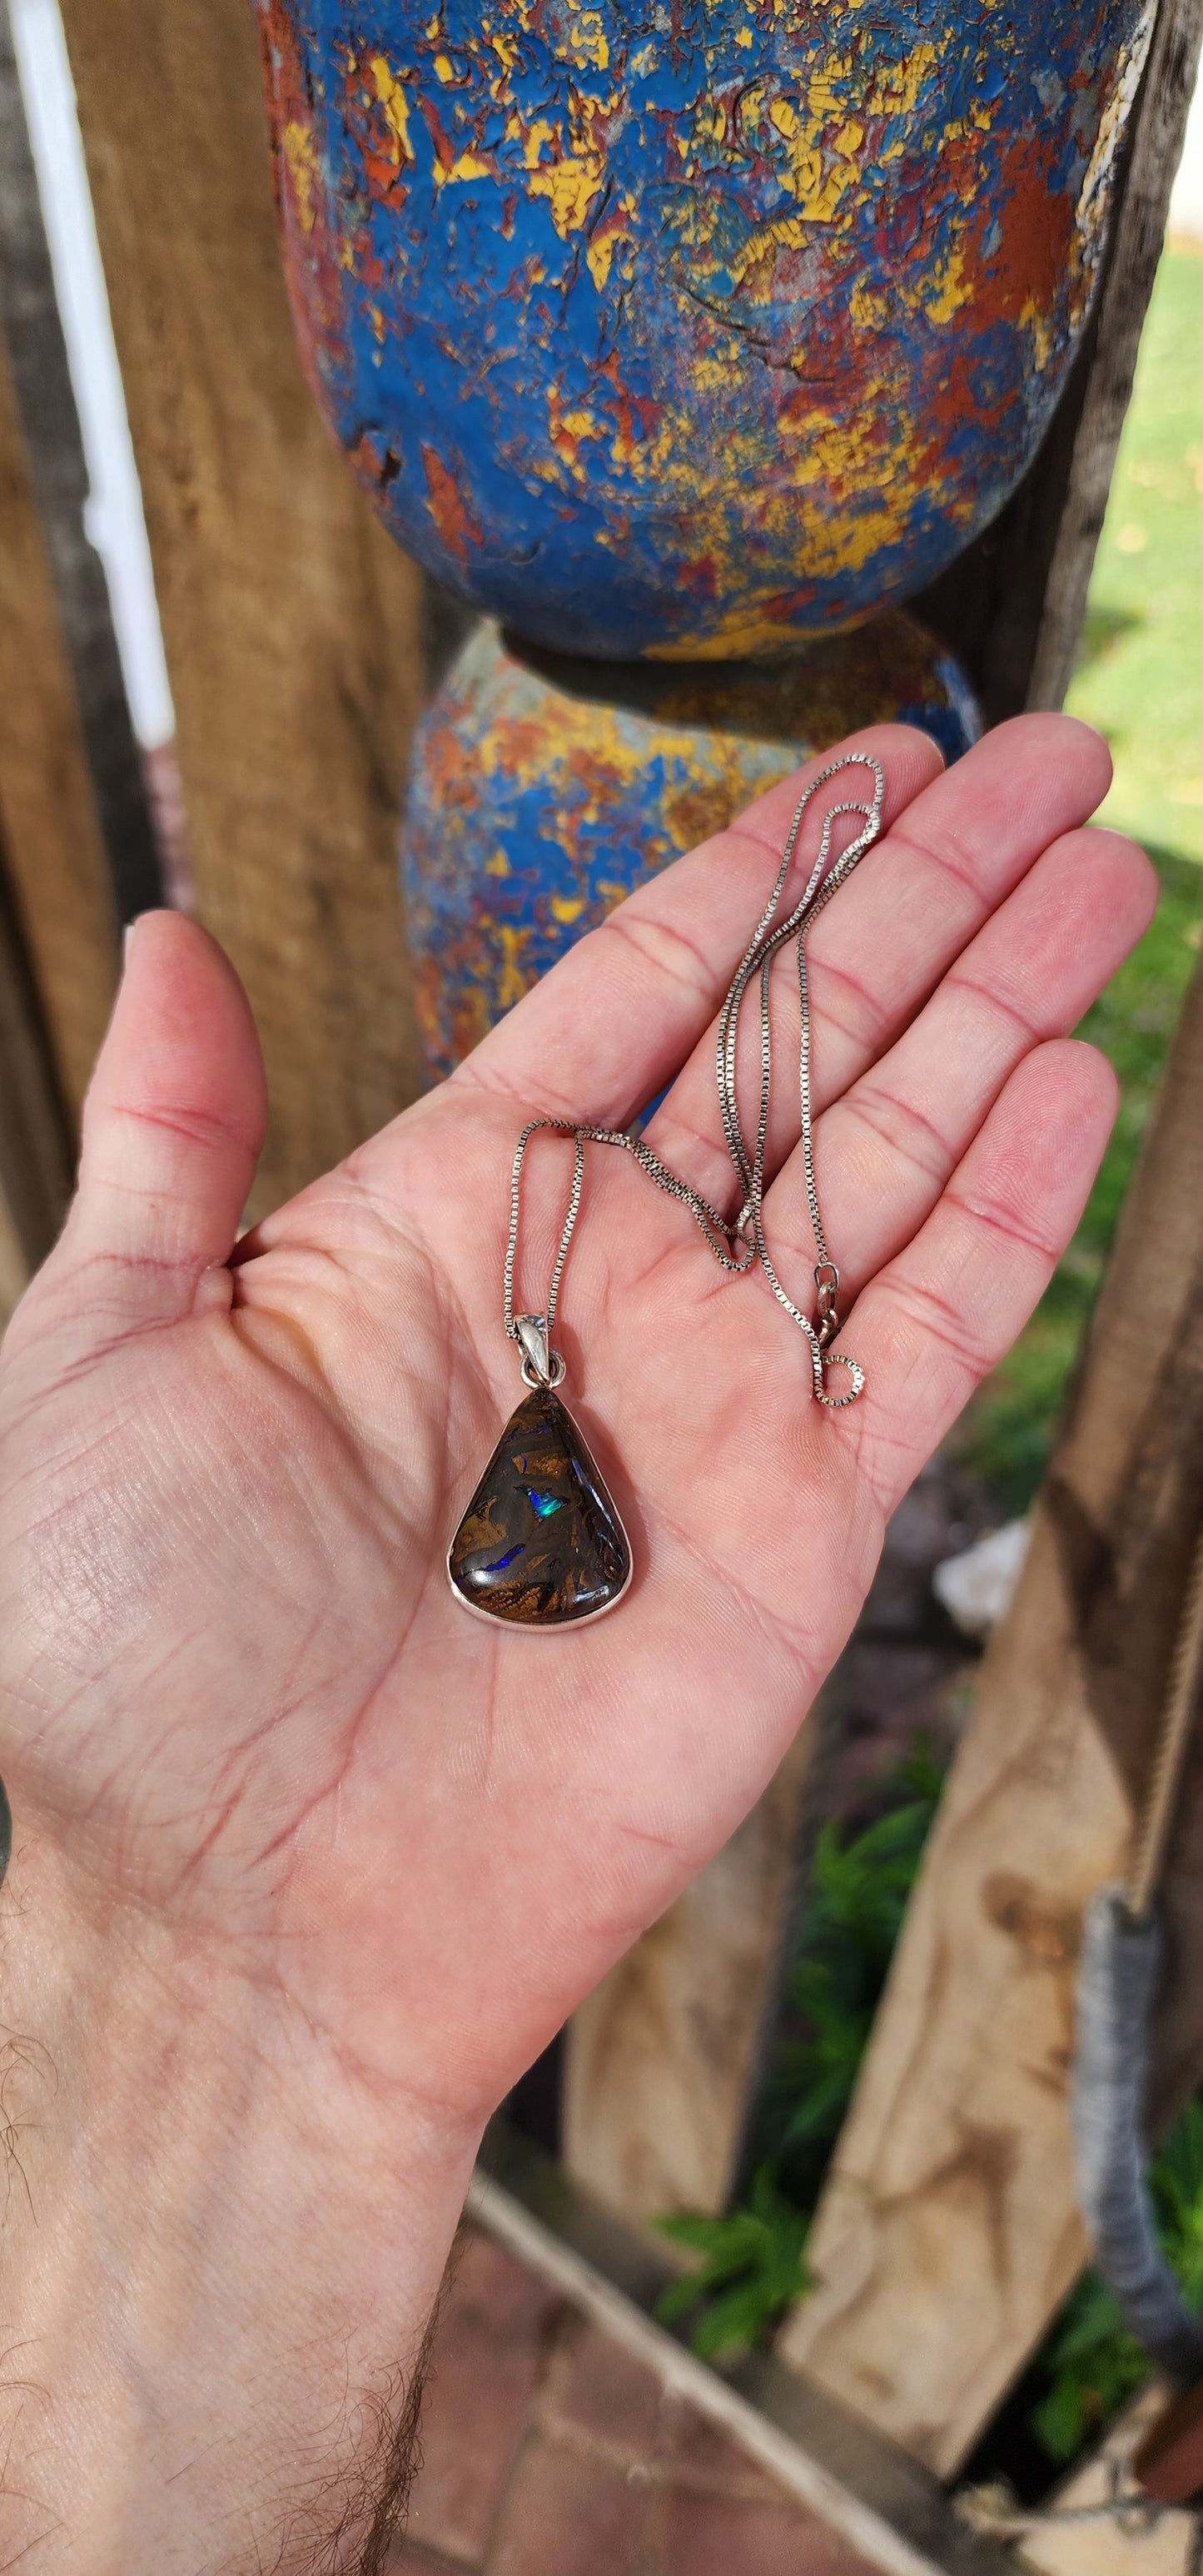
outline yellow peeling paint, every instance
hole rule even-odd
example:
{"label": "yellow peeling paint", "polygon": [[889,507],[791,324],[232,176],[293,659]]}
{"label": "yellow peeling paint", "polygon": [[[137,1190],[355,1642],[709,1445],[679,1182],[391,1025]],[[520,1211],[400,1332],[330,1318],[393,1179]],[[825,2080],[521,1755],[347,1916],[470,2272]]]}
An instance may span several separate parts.
{"label": "yellow peeling paint", "polygon": [[697,392],[723,391],[730,384],[733,367],[738,365],[739,353],[737,348],[728,360],[713,356],[695,359],[691,369],[691,382]]}
{"label": "yellow peeling paint", "polygon": [[737,263],[733,263],[733,272],[741,281],[774,244],[783,247],[805,247],[807,223],[827,223],[833,218],[845,193],[859,176],[857,165],[847,161],[835,162],[825,171],[822,154],[816,148],[792,154],[791,185],[800,210],[797,216],[780,218],[750,234]]}
{"label": "yellow peeling paint", "polygon": [[726,620],[720,632],[647,647],[646,659],[658,662],[726,661],[731,659],[763,657],[796,649],[796,640],[779,623],[745,612]]}
{"label": "yellow peeling paint", "polygon": [[850,300],[850,313],[858,328],[876,330],[887,328],[890,317],[890,298],[887,291],[862,280],[853,290]]}
{"label": "yellow peeling paint", "polygon": [[917,105],[922,88],[940,59],[940,49],[929,42],[915,47],[904,62],[882,67],[872,85],[866,104],[869,114],[883,114],[893,117],[910,115]]}
{"label": "yellow peeling paint", "polygon": [[522,952],[529,939],[529,931],[516,925],[497,923],[495,934],[503,953],[497,987],[497,998],[500,1009],[507,1009],[522,999],[530,984],[530,976],[522,969]]}
{"label": "yellow peeling paint", "polygon": [[587,263],[595,289],[600,294],[606,288],[618,237],[612,232],[599,239],[595,239],[590,243],[586,253]]}
{"label": "yellow peeling paint", "polygon": [[283,149],[292,182],[298,220],[303,233],[310,234],[314,230],[317,214],[316,198],[319,181],[317,157],[311,128],[291,121],[284,128]]}
{"label": "yellow peeling paint", "polygon": [[387,123],[398,147],[398,156],[412,163],[414,157],[409,136],[409,108],[404,86],[394,73],[385,56],[376,56],[370,65],[377,98],[384,110]]}
{"label": "yellow peeling paint", "polygon": [[607,69],[611,59],[604,24],[599,11],[586,9],[575,16],[566,32],[565,45],[570,58],[581,68]]}
{"label": "yellow peeling paint", "polygon": [[446,54],[440,53],[434,57],[434,67],[439,80],[445,85],[450,84],[455,78],[454,67],[450,59]]}
{"label": "yellow peeling paint", "polygon": [[504,878],[510,875],[510,863],[504,851],[499,848],[494,855],[484,863],[484,872],[495,878]]}
{"label": "yellow peeling paint", "polygon": [[601,162],[591,165],[576,159],[568,158],[549,166],[533,169],[530,184],[530,194],[548,199],[557,232],[563,239],[582,228],[590,207],[601,192],[604,185]]}
{"label": "yellow peeling paint", "polygon": [[812,76],[808,86],[808,105],[812,117],[823,126],[844,113],[844,101],[840,94],[841,81],[847,77],[848,66],[832,61]]}
{"label": "yellow peeling paint", "polygon": [[524,146],[524,162],[527,170],[535,170],[539,165],[544,144],[555,140],[555,129],[547,120],[537,119],[532,121],[527,131]]}
{"label": "yellow peeling paint", "polygon": [[1027,298],[1020,314],[1020,321],[1030,326],[1033,337],[1034,352],[1037,368],[1042,371],[1048,366],[1052,354],[1053,342],[1048,318],[1034,295]]}
{"label": "yellow peeling paint", "polygon": [[494,164],[490,159],[471,150],[466,150],[445,173],[437,163],[433,166],[436,186],[495,176]]}
{"label": "yellow peeling paint", "polygon": [[586,908],[584,898],[567,898],[553,894],[550,905],[552,915],[556,922],[565,926],[570,926],[580,918]]}
{"label": "yellow peeling paint", "polygon": [[924,310],[934,323],[946,323],[972,298],[975,290],[973,278],[965,276],[965,253],[959,248],[952,251],[936,270],[933,279],[934,293],[924,299]]}
{"label": "yellow peeling paint", "polygon": [[736,40],[736,45],[742,49],[751,50],[753,40],[750,29],[744,27],[737,31]]}

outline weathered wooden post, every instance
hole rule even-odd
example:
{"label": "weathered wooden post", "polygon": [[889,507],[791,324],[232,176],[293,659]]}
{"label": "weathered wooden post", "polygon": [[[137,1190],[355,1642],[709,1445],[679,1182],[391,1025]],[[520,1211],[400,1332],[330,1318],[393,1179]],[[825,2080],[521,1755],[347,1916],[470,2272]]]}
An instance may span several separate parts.
{"label": "weathered wooden post", "polygon": [[308,1181],[411,1098],[416,1078],[407,965],[395,878],[396,818],[413,715],[419,700],[417,575],[374,522],[322,431],[301,375],[280,272],[259,95],[255,23],[242,0],[63,0],[62,10],[141,485],[172,687],[190,864],[201,916],[228,948],[250,992],[267,1058],[273,1117],[255,1205],[268,1208]]}

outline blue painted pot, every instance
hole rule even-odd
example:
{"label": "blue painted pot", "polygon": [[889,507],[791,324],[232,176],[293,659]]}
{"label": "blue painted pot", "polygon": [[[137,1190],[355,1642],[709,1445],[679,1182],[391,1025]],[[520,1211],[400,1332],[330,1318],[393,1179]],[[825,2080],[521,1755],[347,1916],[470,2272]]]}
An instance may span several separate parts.
{"label": "blue painted pot", "polygon": [[288,276],[302,348],[318,402],[404,547],[465,599],[562,650],[617,657],[767,654],[852,623],[931,580],[1001,506],[1032,457],[1063,382],[1094,288],[1124,124],[1152,22],[1152,0],[1062,0],[1021,8],[977,0],[673,0],[661,10],[610,0],[259,0]]}
{"label": "blue painted pot", "polygon": [[645,668],[628,675],[622,704],[612,700],[613,669],[544,664],[507,646],[493,625],[482,626],[467,644],[417,731],[403,852],[407,930],[427,1078],[439,1080],[558,957],[638,884],[729,822],[752,799],[811,754],[865,724],[894,719],[922,724],[954,759],[976,738],[980,719],[957,663],[902,612],[888,612],[860,632],[791,663],[710,670]]}

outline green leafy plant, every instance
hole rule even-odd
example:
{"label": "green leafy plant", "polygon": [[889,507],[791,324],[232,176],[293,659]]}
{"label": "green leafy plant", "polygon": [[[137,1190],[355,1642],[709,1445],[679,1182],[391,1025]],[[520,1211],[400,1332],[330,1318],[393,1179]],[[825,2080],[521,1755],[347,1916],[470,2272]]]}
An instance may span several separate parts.
{"label": "green leafy plant", "polygon": [[1049,2377],[1046,2391],[1027,2417],[1031,2431],[1051,2461],[1063,2464],[1072,2459],[1090,2436],[1101,2431],[1149,2375],[1149,2361],[1136,2339],[1128,2333],[1114,2299],[1095,2272],[1088,2272],[1073,2291],[1035,2366]]}
{"label": "green leafy plant", "polygon": [[700,2257],[699,2264],[662,2294],[657,2313],[669,2322],[701,2302],[704,2309],[691,2337],[693,2349],[704,2358],[750,2345],[761,2339],[765,2327],[810,2286],[804,2251],[809,2221],[776,2186],[768,2166],[756,2173],[746,2204],[718,2218],[686,2213],[670,2215],[658,2222],[665,2234]]}
{"label": "green leafy plant", "polygon": [[1164,2250],[1179,2280],[1189,2307],[1203,2313],[1203,2099],[1195,2098],[1151,2166],[1150,2182]]}
{"label": "green leafy plant", "polygon": [[793,2029],[779,2043],[766,2083],[755,2129],[755,2151],[800,2206],[812,2211],[833,2146],[843,2124],[940,1795],[943,1777],[926,1744],[918,1744],[887,1787],[890,1803],[880,1817],[853,1836],[837,1821],[823,1826],[815,1848],[808,1897],[785,1995]]}
{"label": "green leafy plant", "polygon": [[662,2231],[699,2258],[698,2265],[665,2293],[658,2312],[668,2321],[701,2304],[692,2344],[703,2357],[763,2341],[786,2308],[809,2286],[804,2257],[806,2236],[831,2151],[843,2123],[942,1786],[942,1773],[921,1741],[886,1787],[887,1809],[858,1834],[833,1821],[823,1826],[815,1847],[807,1901],[786,1986],[788,2023],[769,2070],[753,2134],[754,2180],[745,2200],[727,2216],[676,2213],[659,2221]]}

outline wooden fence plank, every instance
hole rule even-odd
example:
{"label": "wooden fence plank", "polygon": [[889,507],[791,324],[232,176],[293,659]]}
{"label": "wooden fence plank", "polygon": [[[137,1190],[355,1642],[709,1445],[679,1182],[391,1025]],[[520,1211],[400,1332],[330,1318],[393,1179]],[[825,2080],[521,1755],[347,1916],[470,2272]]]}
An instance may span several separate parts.
{"label": "wooden fence plank", "polygon": [[319,423],[296,353],[276,244],[253,12],[242,0],[68,0],[63,10],[147,520],[174,697],[189,854],[201,915],[228,948],[247,984],[267,1053],[273,1119],[255,1204],[266,1206],[307,1181],[403,1104],[415,1087],[415,1058],[394,844],[409,732],[421,693],[417,575],[378,527]]}
{"label": "wooden fence plank", "polygon": [[[1203,973],[1192,984],[1064,1427],[1036,1512],[1032,1546],[1012,1613],[993,1641],[812,2238],[809,2255],[821,2285],[788,2326],[783,2353],[943,2475],[954,2472],[1072,2281],[1085,2253],[1074,2197],[1066,2102],[1079,1919],[1089,1893],[1120,1871],[1143,1786],[1188,1566],[1203,1511]],[[1195,1761],[1193,1843],[1183,1850],[1184,1816],[1171,1860],[1170,1906],[1178,1973],[1163,2057],[1163,2108],[1203,2064],[1203,1980],[1198,1976],[1203,1789]]]}
{"label": "wooden fence plank", "polygon": [[0,1333],[7,1324],[28,1281],[29,1271],[15,1226],[3,1195],[0,1191]]}
{"label": "wooden fence plank", "polygon": [[1140,339],[1164,238],[1170,190],[1180,157],[1203,44],[1203,0],[1160,0],[1101,305],[1092,360],[1055,547],[1048,572],[1044,611],[1026,702],[1033,708],[1060,708],[1071,679],[1086,608],[1088,588],[1133,383]]}
{"label": "wooden fence plank", "polygon": [[0,0],[0,309],[13,387],[24,432],[26,455],[73,673],[78,710],[114,895],[123,922],[162,901],[162,871],[128,703],[104,570],[85,530],[88,473],[14,50],[7,0]]}
{"label": "wooden fence plank", "polygon": [[[71,1185],[72,1159],[70,1128],[57,1083],[50,1047],[8,882],[0,877],[0,1194],[7,1219],[9,1279],[4,1278],[4,1250],[0,1245],[0,1298],[8,1290],[7,1310],[11,1312],[11,1290],[45,1258],[59,1233]],[[12,1245],[16,1245],[21,1269],[13,1276]]]}
{"label": "wooden fence plank", "polygon": [[117,971],[116,925],[74,688],[7,368],[0,346],[0,841],[25,948],[50,1040],[58,1089],[74,1125],[111,1002]]}
{"label": "wooden fence plank", "polygon": [[[716,2373],[682,2349],[686,2328],[650,2326],[663,2291],[677,2275],[663,2248],[616,2222],[605,2208],[500,2119],[487,2130],[466,2215],[557,2279],[571,2302],[579,2301],[600,2325],[672,2377],[718,2428],[725,2425],[818,2512],[820,2520],[889,2576],[1015,2576],[1013,2563],[994,2544],[971,2532],[935,2481],[904,2454],[760,2351]],[[804,2548],[805,2576],[836,2576],[849,2565],[835,2538],[815,2557]],[[796,2550],[787,2544],[784,2558],[774,2548],[773,2567],[804,2572]],[[618,2576],[632,2576],[630,2557],[624,2556]],[[741,2572],[752,2564],[735,2542]]]}

